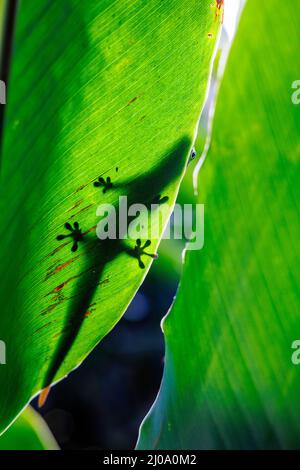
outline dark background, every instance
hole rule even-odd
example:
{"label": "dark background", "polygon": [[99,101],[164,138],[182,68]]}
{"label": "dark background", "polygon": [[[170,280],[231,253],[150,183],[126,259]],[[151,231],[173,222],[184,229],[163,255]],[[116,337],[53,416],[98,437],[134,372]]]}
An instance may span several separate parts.
{"label": "dark background", "polygon": [[[148,276],[133,300],[125,315],[112,331],[94,350],[79,368],[74,371],[65,379],[53,387],[43,408],[37,409],[37,398],[31,403],[45,419],[61,449],[131,449],[135,447],[141,422],[149,410],[158,392],[163,371],[164,349],[164,338],[159,324],[171,304],[177,288],[179,273],[162,248],[159,259],[154,262]],[[169,249],[172,242],[167,241],[162,243]]]}

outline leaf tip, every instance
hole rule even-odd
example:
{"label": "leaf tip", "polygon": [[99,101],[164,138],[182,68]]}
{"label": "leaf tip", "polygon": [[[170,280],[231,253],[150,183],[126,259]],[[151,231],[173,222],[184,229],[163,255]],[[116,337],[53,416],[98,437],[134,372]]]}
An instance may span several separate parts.
{"label": "leaf tip", "polygon": [[50,391],[50,386],[48,386],[41,390],[38,400],[38,406],[39,408],[43,407],[46,401]]}

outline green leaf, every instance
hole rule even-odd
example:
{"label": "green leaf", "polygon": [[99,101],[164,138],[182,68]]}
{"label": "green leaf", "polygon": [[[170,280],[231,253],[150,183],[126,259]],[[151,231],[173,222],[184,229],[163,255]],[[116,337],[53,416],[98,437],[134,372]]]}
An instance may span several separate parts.
{"label": "green leaf", "polygon": [[161,390],[152,410],[142,426],[138,448],[181,449],[195,449],[298,448],[300,440],[300,369],[292,361],[292,343],[300,337],[299,254],[300,222],[298,205],[300,198],[300,106],[293,105],[291,84],[299,77],[298,42],[300,15],[299,2],[266,1],[252,0],[247,3],[232,50],[218,98],[211,147],[199,177],[199,203],[205,203],[205,245],[202,251],[187,252],[181,285],[174,305],[163,325],[166,338],[166,363]]}
{"label": "green leaf", "polygon": [[[118,215],[119,196],[128,196],[128,204],[139,202],[149,204],[156,196],[168,197],[169,208],[164,216],[160,233],[170,214],[192,145],[199,115],[204,100],[210,69],[210,62],[219,25],[210,2],[195,0],[172,0],[165,2],[154,0],[108,0],[84,2],[80,0],[42,0],[38,2],[20,2],[18,7],[6,110],[2,157],[0,218],[2,230],[0,299],[2,308],[0,320],[0,336],[7,346],[7,365],[0,368],[0,430],[4,429],[35,393],[63,377],[76,367],[119,320],[145,276],[152,259],[144,256],[145,269],[141,269],[134,253],[135,241],[98,240],[95,229],[100,218],[95,215],[100,203],[114,204]],[[66,222],[79,223],[85,237],[75,254],[70,239],[57,241],[57,235],[71,233],[63,227]],[[95,187],[99,177],[110,178],[113,186],[104,193],[102,186]],[[147,251],[155,253],[158,243],[157,238]]]}
{"label": "green leaf", "polygon": [[34,411],[32,407],[27,407],[24,412],[20,415],[7,432],[0,437],[0,450],[57,450],[58,447],[54,439],[47,426],[39,414]]}

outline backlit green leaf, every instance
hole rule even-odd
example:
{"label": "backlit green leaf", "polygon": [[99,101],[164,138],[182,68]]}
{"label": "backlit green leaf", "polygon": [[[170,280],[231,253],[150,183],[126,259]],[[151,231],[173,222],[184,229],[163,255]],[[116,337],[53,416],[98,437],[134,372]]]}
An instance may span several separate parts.
{"label": "backlit green leaf", "polygon": [[[18,5],[3,135],[0,220],[2,231],[0,268],[1,282],[0,298],[1,302],[0,337],[7,344],[7,364],[0,367],[0,429],[4,430],[32,396],[67,374],[78,365],[119,320],[145,276],[152,259],[144,255],[145,269],[141,269],[134,253],[135,240],[100,242],[94,231],[100,219],[95,214],[100,203],[113,203],[118,213],[119,196],[128,196],[128,204],[139,202],[148,204],[159,195],[168,199],[169,209],[164,218],[165,224],[172,208],[191,148],[208,81],[211,58],[219,25],[215,17],[215,6],[208,0],[101,0],[85,2],[78,0],[43,0],[31,2],[24,0]],[[78,222],[84,234],[77,251],[72,253],[70,239],[57,241],[56,236],[68,233],[64,226]],[[102,187],[93,185],[100,178],[110,178],[113,186],[104,193]],[[154,240],[148,252],[155,253],[159,240]]]}

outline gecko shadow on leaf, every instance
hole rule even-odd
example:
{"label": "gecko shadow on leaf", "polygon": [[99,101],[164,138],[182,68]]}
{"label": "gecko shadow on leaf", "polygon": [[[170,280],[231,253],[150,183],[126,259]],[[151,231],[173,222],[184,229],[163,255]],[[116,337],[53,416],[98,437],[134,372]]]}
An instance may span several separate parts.
{"label": "gecko shadow on leaf", "polygon": [[[85,259],[85,266],[82,272],[75,278],[77,279],[65,319],[65,323],[48,369],[43,382],[43,388],[47,389],[53,382],[59,378],[59,371],[70,350],[74,344],[91,305],[96,291],[107,280],[103,278],[104,267],[122,253],[126,253],[130,256],[136,258],[140,267],[144,269],[144,264],[141,260],[142,254],[155,258],[156,256],[143,251],[150,245],[148,240],[143,247],[140,240],[130,247],[121,239],[113,239],[99,240],[91,230],[82,233],[82,241],[78,247]],[[167,154],[162,157],[160,162],[151,172],[140,176],[138,180],[124,182],[122,186],[128,199],[128,205],[143,201],[145,205],[155,200],[162,203],[166,201],[167,196],[161,196],[167,184],[171,181],[179,178],[183,172],[191,143],[190,139],[184,138],[171,149]],[[116,220],[117,226],[119,219],[119,206],[116,211],[117,215]],[[105,315],[105,310],[100,314]]]}

